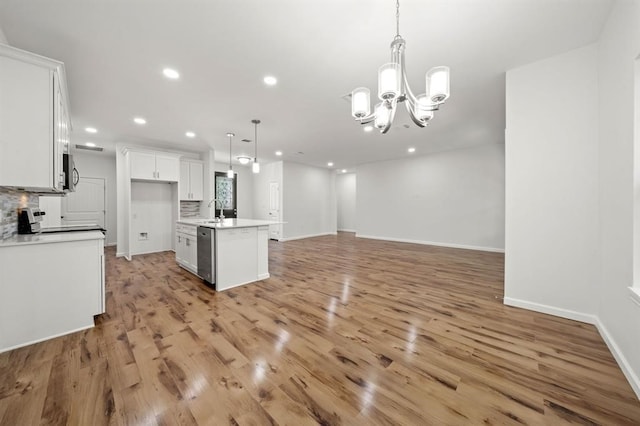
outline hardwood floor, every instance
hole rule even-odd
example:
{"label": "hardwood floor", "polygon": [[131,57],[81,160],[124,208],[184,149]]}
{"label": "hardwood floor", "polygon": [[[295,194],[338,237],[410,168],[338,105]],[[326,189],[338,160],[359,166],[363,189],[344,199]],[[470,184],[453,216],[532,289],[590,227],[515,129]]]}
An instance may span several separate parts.
{"label": "hardwood floor", "polygon": [[594,326],[503,306],[503,254],[489,253],[361,239],[344,233],[333,236],[270,244],[270,279],[220,293],[205,287],[200,280],[176,266],[173,252],[136,256],[131,263],[107,251],[107,313],[97,318],[95,328],[0,354],[0,425],[68,424],[73,425],[272,425],[323,425],[600,424],[605,425],[640,424],[640,404]]}

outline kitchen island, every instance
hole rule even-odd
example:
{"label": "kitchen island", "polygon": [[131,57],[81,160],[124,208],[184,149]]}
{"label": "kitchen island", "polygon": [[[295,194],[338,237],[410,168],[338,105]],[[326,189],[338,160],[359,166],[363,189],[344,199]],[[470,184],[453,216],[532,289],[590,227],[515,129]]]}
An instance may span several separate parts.
{"label": "kitchen island", "polygon": [[224,290],[264,279],[269,278],[268,263],[268,250],[269,226],[280,222],[264,220],[242,219],[225,219],[218,222],[211,219],[183,219],[176,222],[176,261],[184,268],[202,278],[209,284],[214,285],[217,291]]}

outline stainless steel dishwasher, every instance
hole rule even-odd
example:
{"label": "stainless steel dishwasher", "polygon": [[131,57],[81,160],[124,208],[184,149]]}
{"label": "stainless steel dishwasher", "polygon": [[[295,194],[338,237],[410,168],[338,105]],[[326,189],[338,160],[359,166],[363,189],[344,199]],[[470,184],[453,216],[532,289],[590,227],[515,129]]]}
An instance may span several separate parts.
{"label": "stainless steel dishwasher", "polygon": [[200,277],[209,284],[215,285],[216,278],[215,265],[216,252],[215,235],[215,229],[206,227],[198,226],[197,231],[197,266],[198,276]]}

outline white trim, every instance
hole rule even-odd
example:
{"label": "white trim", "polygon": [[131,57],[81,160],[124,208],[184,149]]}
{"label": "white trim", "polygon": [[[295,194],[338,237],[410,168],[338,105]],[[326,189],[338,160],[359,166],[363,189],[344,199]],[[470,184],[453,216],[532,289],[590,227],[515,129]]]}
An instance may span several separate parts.
{"label": "white trim", "polygon": [[353,233],[358,232],[354,229],[338,229],[339,232],[351,232]]}
{"label": "white trim", "polygon": [[357,234],[356,232],[356,237],[370,239],[383,240],[388,241],[409,243],[453,248],[473,250],[490,252],[505,253],[505,248],[498,248],[478,246],[467,245],[451,243],[434,242],[430,241],[415,240],[386,237],[367,235]]}
{"label": "white trim", "polygon": [[110,242],[112,243],[107,243],[106,242],[105,247],[116,246],[117,246],[117,242]]}
{"label": "white trim", "polygon": [[78,328],[42,338],[27,342],[21,343],[17,345],[10,347],[4,348],[0,348],[0,353],[7,352],[16,349],[34,344],[52,339],[91,328],[95,326],[92,318],[92,324]]}
{"label": "white trim", "polygon": [[607,329],[601,321],[596,315],[582,313],[574,311],[517,299],[505,297],[504,302],[505,305],[526,309],[586,323],[594,325],[598,331],[629,383],[640,400],[640,379],[633,369],[624,355]]}
{"label": "white trim", "polygon": [[640,288],[638,287],[628,287],[630,294],[630,296],[633,301],[640,306]]}
{"label": "white trim", "polygon": [[116,252],[116,257],[126,257],[126,253],[124,252]]}
{"label": "white trim", "polygon": [[270,278],[270,274],[269,273],[265,273],[263,274],[259,274],[257,278],[258,278],[258,281],[263,280]]}
{"label": "white trim", "polygon": [[602,322],[596,316],[596,321],[595,325],[608,347],[635,393],[638,399],[640,399],[640,379],[633,369],[609,332]]}
{"label": "white trim", "polygon": [[582,322],[595,325],[599,319],[595,315],[582,313],[575,311],[537,303],[508,297],[504,297],[504,304],[510,306],[527,309],[533,311],[556,316],[568,319]]}
{"label": "white trim", "polygon": [[302,239],[317,237],[322,236],[333,235],[337,235],[337,232],[329,232],[325,233],[313,234],[298,236],[283,238],[282,238],[277,241],[283,242]]}

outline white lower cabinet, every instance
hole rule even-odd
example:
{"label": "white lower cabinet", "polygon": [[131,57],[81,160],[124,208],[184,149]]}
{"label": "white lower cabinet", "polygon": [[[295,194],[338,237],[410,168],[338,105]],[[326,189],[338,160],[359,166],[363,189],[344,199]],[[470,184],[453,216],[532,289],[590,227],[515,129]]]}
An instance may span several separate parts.
{"label": "white lower cabinet", "polygon": [[96,231],[96,237],[92,239],[69,241],[73,234],[87,234],[83,233],[70,233],[64,236],[55,236],[59,234],[32,237],[51,242],[0,245],[0,329],[0,352],[34,343],[94,326],[94,316],[105,312],[104,249],[102,234]]}
{"label": "white lower cabinet", "polygon": [[197,226],[193,225],[178,224],[176,228],[176,244],[175,246],[176,260],[179,265],[192,272],[197,274]]}
{"label": "white lower cabinet", "polygon": [[224,229],[216,229],[216,244],[217,248],[216,257],[216,290],[222,290],[255,281],[258,274],[257,232],[257,227],[248,227],[244,228]]}

